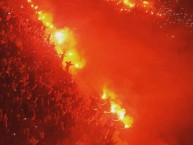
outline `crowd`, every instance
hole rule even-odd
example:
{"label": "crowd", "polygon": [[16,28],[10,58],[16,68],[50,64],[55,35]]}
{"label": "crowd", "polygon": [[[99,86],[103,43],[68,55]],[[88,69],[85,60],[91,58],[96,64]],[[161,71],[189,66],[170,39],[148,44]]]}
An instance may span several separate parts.
{"label": "crowd", "polygon": [[22,11],[26,15],[20,15],[20,13],[11,9],[8,2],[0,2],[0,84],[0,145],[113,145],[112,137],[115,129],[114,125],[110,120],[111,118],[105,115],[100,109],[100,102],[96,97],[84,96],[79,93],[77,85],[74,81],[72,76],[67,71],[63,70],[60,59],[54,50],[54,46],[49,43],[47,37],[44,33],[45,27],[38,22],[27,17],[27,9],[23,8]]}

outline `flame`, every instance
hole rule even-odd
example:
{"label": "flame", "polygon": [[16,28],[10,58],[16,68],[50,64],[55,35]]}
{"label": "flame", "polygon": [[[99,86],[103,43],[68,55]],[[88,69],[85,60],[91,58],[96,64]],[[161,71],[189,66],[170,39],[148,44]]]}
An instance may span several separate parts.
{"label": "flame", "polygon": [[105,1],[110,1],[114,3],[116,3],[116,5],[120,7],[120,11],[131,12],[131,10],[137,8],[137,9],[142,11],[151,15],[162,17],[163,14],[162,13],[159,9],[156,9],[154,4],[153,4],[152,0],[107,0]]}
{"label": "flame", "polygon": [[[60,56],[65,55],[65,56],[62,61],[62,63],[65,69],[65,64],[70,61],[73,65],[72,67],[73,67],[72,73],[76,71],[74,70],[80,69],[84,67],[86,63],[85,59],[82,58],[78,52],[76,48],[76,39],[73,33],[69,28],[59,29],[56,28],[53,23],[53,16],[49,13],[48,13],[38,10],[38,6],[34,5],[31,0],[27,0],[27,2],[31,4],[31,6],[36,12],[38,16],[38,20],[40,20],[44,25],[47,28],[45,32],[48,35],[50,35],[50,43],[54,44],[55,45],[55,49],[59,57]],[[117,95],[113,92],[106,88],[103,88],[103,93],[101,97],[104,101],[105,100],[109,101],[110,105],[111,105],[110,112],[117,115],[118,119],[123,123],[125,128],[129,128],[132,126],[133,122],[133,118],[127,115],[126,113],[126,109],[122,108],[120,104],[117,103]],[[132,2],[128,0],[122,0],[121,2],[127,6],[131,8],[135,6],[135,3]]]}
{"label": "flame", "polygon": [[56,43],[61,44],[65,41],[66,37],[65,33],[64,33],[60,31],[56,32],[55,31],[54,37],[56,40],[55,39]]}
{"label": "flame", "polygon": [[[144,10],[147,11],[151,10],[151,12],[154,8],[153,7],[153,3],[152,3],[148,1],[143,1],[141,5],[141,8],[142,6]],[[158,11],[157,13],[159,13]]]}
{"label": "flame", "polygon": [[134,8],[135,7],[135,3],[129,0],[122,0],[122,2],[124,5],[129,7],[130,8]]}
{"label": "flame", "polygon": [[115,100],[116,98],[116,94],[115,96],[114,92],[111,91],[105,87],[103,89],[103,93],[101,98],[104,100],[110,99],[111,100]]}
{"label": "flame", "polygon": [[149,5],[149,2],[147,1],[143,1],[144,6],[145,5]]}
{"label": "flame", "polygon": [[103,95],[102,93],[101,97],[103,100],[107,100],[109,101],[111,106],[110,107],[110,111],[112,114],[116,114],[120,122],[121,121],[123,123],[125,128],[129,128],[132,127],[134,121],[132,117],[126,114],[126,109],[122,107],[121,106],[118,102],[117,104],[118,100],[117,95],[113,92],[106,88],[103,89]]}
{"label": "flame", "polygon": [[[32,2],[32,0],[27,0],[27,1],[36,12],[38,16],[38,20],[40,20],[47,29],[46,28],[45,34],[50,35],[50,43],[55,45],[55,49],[59,57],[60,56],[61,58],[61,55],[65,54],[65,56],[63,60],[62,59],[62,63],[65,69],[65,62],[67,61],[69,61],[73,64],[72,69],[73,67],[72,73],[73,73],[77,72],[75,71],[84,67],[86,63],[85,59],[82,58],[78,52],[76,48],[76,39],[74,34],[71,29],[67,28],[68,27],[61,29],[57,29],[53,23],[53,18],[52,14],[38,10],[38,6],[34,5]],[[72,55],[69,55],[70,54]]]}
{"label": "flame", "polygon": [[48,28],[54,28],[54,24],[52,23],[53,19],[53,18],[52,14],[41,11],[39,11],[37,12],[38,16],[38,20],[40,20],[44,25],[45,26]]}

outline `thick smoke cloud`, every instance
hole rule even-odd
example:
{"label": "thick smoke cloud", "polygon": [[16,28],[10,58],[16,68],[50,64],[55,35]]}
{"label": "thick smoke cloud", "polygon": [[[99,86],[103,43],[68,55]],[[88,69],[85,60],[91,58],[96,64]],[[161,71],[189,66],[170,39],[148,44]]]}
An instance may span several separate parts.
{"label": "thick smoke cloud", "polygon": [[[110,4],[101,0],[72,0],[61,1],[50,0],[48,1],[42,1],[42,7],[52,11],[56,24],[60,27],[66,26],[72,28],[77,35],[78,45],[78,49],[83,52],[87,61],[86,68],[80,73],[81,81],[89,85],[88,90],[90,86],[100,92],[100,87],[103,87],[103,83],[107,83],[120,94],[120,97],[126,107],[135,117],[135,124],[132,128],[120,134],[121,138],[126,139],[129,145],[189,145],[193,144],[193,91],[192,87],[193,83],[193,35],[190,31],[193,29],[182,25],[167,25],[162,28],[160,26],[163,20],[155,17],[146,15],[142,13],[137,15],[131,14],[120,13]],[[183,3],[187,12],[191,13],[189,1],[179,1],[179,5]]]}

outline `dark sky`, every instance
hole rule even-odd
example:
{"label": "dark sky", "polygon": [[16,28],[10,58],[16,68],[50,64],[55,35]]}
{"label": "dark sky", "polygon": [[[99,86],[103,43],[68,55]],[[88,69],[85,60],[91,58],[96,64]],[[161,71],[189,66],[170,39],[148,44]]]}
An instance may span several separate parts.
{"label": "dark sky", "polygon": [[[72,28],[76,35],[78,42],[77,48],[81,51],[83,51],[87,62],[86,68],[79,74],[86,83],[99,89],[104,83],[108,83],[114,90],[120,94],[120,98],[129,112],[135,116],[135,125],[130,129],[122,133],[121,137],[126,140],[131,145],[193,145],[193,54],[193,35],[191,27],[185,27],[184,22],[177,24],[165,24],[165,18],[159,18],[145,14],[142,12],[120,13],[113,5],[102,0],[57,0],[59,1],[52,0],[46,1],[42,1],[43,7],[54,14],[54,20],[58,27],[62,27],[66,26]],[[181,6],[185,8],[183,12],[191,16],[192,1],[179,1],[176,5],[176,9]],[[170,20],[174,22],[175,18]],[[164,25],[164,28],[159,27]]]}

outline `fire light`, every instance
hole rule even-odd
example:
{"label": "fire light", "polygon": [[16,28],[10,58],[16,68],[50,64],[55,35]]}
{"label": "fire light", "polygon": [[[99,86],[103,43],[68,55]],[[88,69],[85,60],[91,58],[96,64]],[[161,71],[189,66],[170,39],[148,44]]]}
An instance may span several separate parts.
{"label": "fire light", "polygon": [[132,127],[133,123],[133,118],[130,116],[126,115],[126,109],[122,107],[121,106],[119,103],[116,102],[119,102],[116,94],[109,90],[110,89],[104,88],[103,91],[103,93],[101,97],[104,100],[110,101],[109,102],[111,106],[110,107],[110,111],[112,114],[116,114],[119,120],[119,121],[123,123],[125,128],[129,128]]}
{"label": "fire light", "polygon": [[108,95],[104,92],[102,96],[102,99],[105,100],[106,100],[108,96],[106,96]]}
{"label": "fire light", "polygon": [[31,7],[34,9],[38,16],[38,20],[40,20],[47,29],[46,28],[45,34],[50,35],[49,42],[55,45],[55,49],[58,55],[59,56],[60,56],[65,53],[65,57],[62,61],[63,66],[65,67],[66,64],[65,63],[66,61],[70,61],[73,65],[72,67],[73,69],[72,73],[76,73],[75,69],[80,69],[84,67],[85,65],[85,60],[81,58],[75,47],[76,47],[76,40],[74,35],[72,31],[68,28],[60,29],[61,30],[56,29],[56,28],[53,23],[53,18],[52,14],[38,10],[38,6],[35,6],[32,2],[32,0],[27,0],[28,3],[30,3]]}
{"label": "fire light", "polygon": [[161,13],[160,11],[156,10],[155,9],[155,8],[152,1],[148,0],[139,0],[141,1],[137,0],[105,0],[107,1],[111,1],[117,4],[117,6],[121,7],[120,8],[120,11],[123,12],[131,12],[132,9],[136,8],[147,13],[151,15],[157,16],[161,16],[157,14]]}
{"label": "fire light", "polygon": [[[55,49],[57,53],[60,58],[64,53],[65,55],[65,56],[62,61],[63,66],[65,67],[66,63],[70,61],[72,64],[72,68],[71,73],[76,73],[75,69],[80,69],[84,67],[86,62],[79,54],[75,46],[76,46],[76,40],[72,31],[68,28],[60,29],[61,30],[56,29],[53,23],[53,19],[51,14],[43,12],[44,11],[37,11],[38,7],[33,4],[31,0],[27,0],[31,5],[31,7],[35,10],[38,15],[38,19],[47,27],[45,33],[51,36],[50,38],[50,42],[56,45]],[[112,114],[116,114],[119,120],[119,121],[123,123],[125,128],[128,128],[132,126],[133,122],[133,118],[127,115],[126,114],[126,109],[124,109],[118,102],[117,95],[113,92],[106,88],[103,88],[103,93],[101,97],[104,100],[109,101],[109,102],[111,106],[110,111]],[[122,0],[122,3],[131,8],[135,7],[135,3],[132,2],[128,0]]]}
{"label": "fire light", "polygon": [[149,5],[149,2],[147,1],[143,1],[144,6],[145,5]]}
{"label": "fire light", "polygon": [[64,57],[63,63],[64,65],[66,61],[71,61],[73,65],[72,67],[72,71],[70,72],[75,73],[77,72],[74,71],[74,67],[76,69],[80,69],[84,67],[86,63],[86,61],[79,56],[78,52],[74,49],[72,49],[68,50],[65,54],[67,55]]}
{"label": "fire light", "polygon": [[54,24],[52,23],[53,19],[52,15],[50,13],[46,13],[42,11],[38,11],[37,13],[38,15],[38,19],[48,28],[52,28],[50,29],[54,28]]}
{"label": "fire light", "polygon": [[101,98],[104,100],[110,99],[111,100],[115,100],[116,98],[116,94],[115,96],[114,92],[111,91],[105,87],[103,89],[103,93]]}
{"label": "fire light", "polygon": [[55,39],[56,39],[56,43],[61,44],[65,41],[65,34],[63,32],[59,31],[60,32],[56,32],[54,35]]}
{"label": "fire light", "polygon": [[123,2],[122,0],[123,4],[131,8],[134,8],[135,7],[135,3],[130,1],[131,0],[123,0]]}

